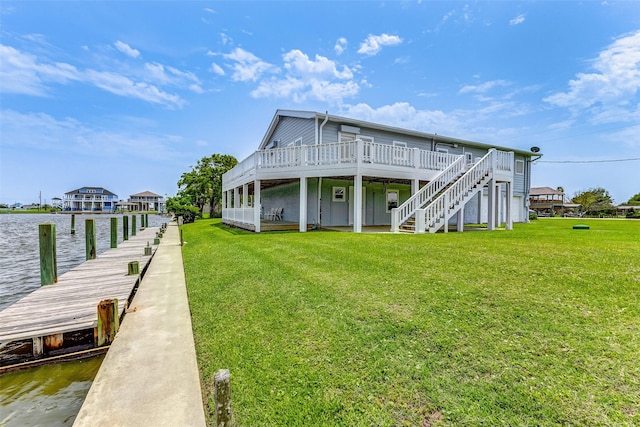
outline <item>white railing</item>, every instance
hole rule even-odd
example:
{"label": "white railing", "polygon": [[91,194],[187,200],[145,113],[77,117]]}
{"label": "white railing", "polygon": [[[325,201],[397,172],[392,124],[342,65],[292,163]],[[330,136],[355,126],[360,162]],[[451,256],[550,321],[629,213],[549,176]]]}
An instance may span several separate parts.
{"label": "white railing", "polygon": [[223,218],[234,222],[248,224],[254,224],[255,210],[253,207],[248,207],[246,208],[225,208],[223,211]]}
{"label": "white railing", "polygon": [[[433,170],[443,170],[457,160],[459,156],[451,154],[377,143],[366,141],[347,141],[349,142],[295,146],[269,149],[257,151],[223,175],[224,182],[231,182],[244,176],[254,173],[256,169],[283,169],[302,166],[312,166],[345,164],[361,162],[365,163]],[[358,142],[362,145],[361,153],[357,152]]]}
{"label": "white railing", "polygon": [[464,156],[459,155],[456,160],[447,167],[432,180],[397,208],[392,209],[391,216],[391,232],[398,232],[399,226],[412,216],[417,210],[421,208],[430,201],[443,189],[463,173],[466,166],[466,160]]}
{"label": "white railing", "polygon": [[[446,228],[449,216],[455,205],[463,199],[475,185],[479,185],[484,179],[490,179],[499,158],[498,152],[492,148],[485,156],[478,161],[463,175],[452,185],[424,208],[424,224],[426,228],[431,230],[437,224],[440,219],[444,219],[444,225]],[[423,233],[426,230],[416,230]]]}

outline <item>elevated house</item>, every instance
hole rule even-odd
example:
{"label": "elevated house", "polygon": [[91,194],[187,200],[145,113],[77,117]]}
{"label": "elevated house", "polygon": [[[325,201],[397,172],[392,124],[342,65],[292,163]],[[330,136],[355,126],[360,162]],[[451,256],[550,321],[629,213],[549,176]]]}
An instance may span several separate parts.
{"label": "elevated house", "polygon": [[296,224],[299,231],[322,227],[347,226],[358,232],[369,226],[384,227],[393,232],[404,230],[417,233],[447,231],[451,225],[461,232],[465,224],[487,223],[488,229],[493,229],[503,223],[510,230],[514,221],[527,221],[532,157],[541,155],[533,152],[517,150],[315,112],[277,110],[256,151],[222,176],[223,204],[222,215],[223,223],[259,232],[267,223],[284,222]]}
{"label": "elevated house", "polygon": [[556,189],[549,187],[532,187],[530,191],[530,209],[536,212],[537,215],[542,216],[552,216],[556,215],[569,216],[576,216],[576,210],[580,208],[580,204],[568,203],[565,200],[565,195],[564,190],[560,187]]}
{"label": "elevated house", "polygon": [[116,209],[116,204],[118,199],[117,195],[102,187],[83,187],[78,189],[65,193],[63,200],[63,211],[70,211],[91,212],[102,211],[114,212]]}
{"label": "elevated house", "polygon": [[153,210],[161,212],[164,208],[164,200],[162,196],[154,193],[150,191],[146,191],[139,193],[130,195],[128,202],[133,205],[133,210],[142,211],[146,211]]}

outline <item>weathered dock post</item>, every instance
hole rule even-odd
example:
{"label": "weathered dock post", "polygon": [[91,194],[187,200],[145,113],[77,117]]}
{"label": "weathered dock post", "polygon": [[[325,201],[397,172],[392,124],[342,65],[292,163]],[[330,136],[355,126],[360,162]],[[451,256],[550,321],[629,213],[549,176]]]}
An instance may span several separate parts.
{"label": "weathered dock post", "polygon": [[145,218],[144,214],[142,214],[140,215],[141,225],[141,230],[144,230],[147,226],[145,222]]}
{"label": "weathered dock post", "polygon": [[117,248],[117,222],[117,217],[112,217],[110,220],[110,247],[113,248]]}
{"label": "weathered dock post", "polygon": [[229,370],[225,369],[222,369],[214,374],[214,394],[215,416],[215,427],[230,427],[232,424],[232,416],[230,374]]}
{"label": "weathered dock post", "polygon": [[139,262],[137,261],[133,261],[128,263],[128,275],[135,275],[139,274]]}
{"label": "weathered dock post", "polygon": [[144,249],[144,254],[145,256],[149,256],[152,255],[152,248],[150,246],[148,241],[147,240],[147,245]]}
{"label": "weathered dock post", "polygon": [[145,212],[144,217],[145,215],[145,227],[149,227],[148,213],[147,215]]}
{"label": "weathered dock post", "polygon": [[129,226],[128,221],[129,217],[127,215],[123,215],[123,240],[128,240],[129,236]]}
{"label": "weathered dock post", "polygon": [[71,214],[71,230],[70,234],[74,235],[75,233],[75,214]]}
{"label": "weathered dock post", "polygon": [[40,260],[41,285],[48,285],[58,282],[57,271],[56,244],[56,225],[52,223],[39,224],[39,238]]}
{"label": "weathered dock post", "polygon": [[86,252],[86,260],[96,259],[97,255],[96,238],[96,227],[94,219],[85,219],[85,230]]}
{"label": "weathered dock post", "polygon": [[137,225],[136,224],[137,217],[135,214],[131,216],[132,221],[132,225],[131,234],[132,236],[136,236],[136,229]]}
{"label": "weathered dock post", "polygon": [[119,328],[118,299],[108,299],[100,302],[97,307],[97,325],[96,344],[98,347],[112,343]]}

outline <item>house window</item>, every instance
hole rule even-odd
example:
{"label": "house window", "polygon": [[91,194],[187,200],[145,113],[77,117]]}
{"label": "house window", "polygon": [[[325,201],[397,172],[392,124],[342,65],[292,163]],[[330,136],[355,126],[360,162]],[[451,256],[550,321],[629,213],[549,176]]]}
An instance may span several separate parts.
{"label": "house window", "polygon": [[344,187],[333,187],[332,190],[332,201],[335,202],[343,202],[347,199],[345,197],[345,192],[346,188]]}
{"label": "house window", "polygon": [[393,159],[397,161],[406,161],[407,157],[407,143],[405,142],[397,141],[393,141],[392,146],[393,144]]}
{"label": "house window", "polygon": [[469,152],[465,152],[465,155],[467,164],[472,164],[473,162],[473,153]]}
{"label": "house window", "polygon": [[397,208],[399,203],[399,191],[397,190],[387,190],[386,196],[387,204],[386,211],[390,213],[393,208]]}
{"label": "house window", "polygon": [[515,173],[519,175],[525,174],[524,173],[524,160],[516,160],[515,163]]}

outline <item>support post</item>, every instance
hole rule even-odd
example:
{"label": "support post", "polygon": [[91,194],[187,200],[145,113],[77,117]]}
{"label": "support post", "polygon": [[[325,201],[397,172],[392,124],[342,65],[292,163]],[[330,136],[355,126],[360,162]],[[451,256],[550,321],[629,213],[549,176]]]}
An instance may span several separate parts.
{"label": "support post", "polygon": [[36,337],[32,338],[32,353],[34,357],[42,357],[44,354],[44,342],[43,337]]}
{"label": "support post", "polygon": [[136,235],[136,229],[137,225],[136,223],[137,219],[137,215],[133,214],[131,218],[132,220],[132,222],[131,235],[134,236]]}
{"label": "support post", "polygon": [[71,214],[71,234],[74,235],[75,233],[75,214]]}
{"label": "support post", "polygon": [[254,224],[256,233],[260,233],[261,217],[260,219],[261,201],[261,180],[255,180],[254,183]]}
{"label": "support post", "polygon": [[488,184],[488,196],[487,219],[487,230],[494,230],[495,228],[495,183],[494,179],[491,179]]}
{"label": "support post", "polygon": [[215,427],[228,427],[232,425],[232,409],[231,405],[232,401],[231,396],[230,373],[227,369],[221,369],[214,374],[214,395],[215,417]]}
{"label": "support post", "polygon": [[179,230],[180,240],[180,246],[184,246],[183,231],[182,229]]}
{"label": "support post", "polygon": [[108,299],[100,302],[97,307],[97,342],[97,347],[112,343],[119,328],[118,299]]}
{"label": "support post", "polygon": [[513,226],[512,211],[513,187],[513,183],[511,181],[506,183],[506,211],[505,226],[506,230],[512,230]]}
{"label": "support post", "polygon": [[[415,214],[415,233],[418,234],[424,234],[426,231],[426,222],[425,209],[416,209]],[[397,212],[397,208],[392,209]]]}
{"label": "support post", "polygon": [[457,232],[463,232],[464,230],[464,205],[458,210],[457,215],[457,229],[456,227]]}
{"label": "support post", "polygon": [[139,273],[139,262],[137,261],[133,261],[128,263],[128,275],[138,275]]}
{"label": "support post", "polygon": [[127,215],[123,215],[123,240],[126,241],[128,240],[129,236],[129,225],[128,221],[129,217]]}
{"label": "support post", "polygon": [[300,205],[299,210],[299,232],[307,232],[307,177],[300,177],[300,194],[299,201]]}
{"label": "support post", "polygon": [[39,239],[40,261],[40,267],[41,285],[47,285],[57,283],[57,268],[56,245],[56,225],[52,223],[39,224]]}
{"label": "support post", "polygon": [[362,176],[363,175],[359,174],[354,177],[354,199],[353,208],[354,210],[353,214],[354,222],[353,227],[353,231],[358,233],[362,232],[362,206],[363,202],[362,195]]}
{"label": "support post", "polygon": [[110,247],[113,248],[117,248],[117,217],[112,217],[110,220]]}
{"label": "support post", "polygon": [[96,259],[97,254],[96,237],[96,227],[94,219],[85,219],[85,236],[86,246],[85,244],[86,252],[86,260]]}
{"label": "support post", "polygon": [[145,227],[149,227],[148,214],[145,214]]}

